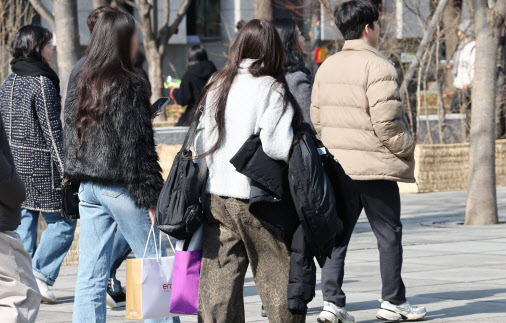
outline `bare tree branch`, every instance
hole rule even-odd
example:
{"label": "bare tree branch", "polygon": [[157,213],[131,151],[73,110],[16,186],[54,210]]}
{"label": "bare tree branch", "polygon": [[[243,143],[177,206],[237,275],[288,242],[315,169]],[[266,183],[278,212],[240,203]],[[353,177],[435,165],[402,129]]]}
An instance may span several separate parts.
{"label": "bare tree branch", "polygon": [[506,17],[506,1],[497,1],[493,9],[496,15],[498,15],[502,16],[503,21]]}
{"label": "bare tree branch", "polygon": [[29,0],[29,1],[33,7],[48,24],[54,29],[55,20],[54,19],[54,15],[42,4],[41,0]]}
{"label": "bare tree branch", "polygon": [[164,3],[164,15],[163,26],[168,25],[170,20],[170,0],[165,0]]}
{"label": "bare tree branch", "polygon": [[400,89],[401,98],[407,98],[407,87],[420,63],[420,60],[424,54],[428,47],[432,38],[433,34],[443,15],[444,9],[449,0],[440,0],[432,17],[423,38],[417,51],[415,57],[411,63],[409,68],[405,75],[402,83]]}
{"label": "bare tree branch", "polygon": [[113,0],[110,5],[118,9],[123,12],[128,14],[132,16],[132,17],[135,21],[138,28],[140,28],[142,23],[141,21],[134,16],[130,14],[130,13],[124,5],[126,5],[124,4],[134,7],[132,8],[137,8],[137,6],[134,2],[130,1],[122,0]]}
{"label": "bare tree branch", "polygon": [[152,20],[151,13],[152,7],[150,3],[146,0],[135,0],[136,7],[139,13],[141,20],[139,24],[139,29],[140,28],[144,38],[144,42],[146,47],[155,46],[156,48],[156,40],[155,31],[152,30]]}
{"label": "bare tree branch", "polygon": [[175,34],[180,24],[184,18],[188,10],[192,0],[184,0],[179,9],[176,17],[170,26],[169,25],[165,25],[161,28],[158,39],[157,44],[161,54],[164,50],[168,40],[171,36]]}
{"label": "bare tree branch", "polygon": [[404,7],[409,11],[415,15],[418,19],[421,26],[424,30],[427,28],[427,20],[421,12],[420,6],[421,4],[421,2],[418,3],[416,7],[416,9],[412,7],[411,6],[408,2],[407,0],[402,0]]}

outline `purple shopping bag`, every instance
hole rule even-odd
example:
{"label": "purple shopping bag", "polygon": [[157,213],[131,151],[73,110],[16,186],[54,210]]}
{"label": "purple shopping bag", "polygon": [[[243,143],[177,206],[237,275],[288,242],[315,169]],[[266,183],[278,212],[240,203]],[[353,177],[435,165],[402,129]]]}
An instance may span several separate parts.
{"label": "purple shopping bag", "polygon": [[198,314],[198,300],[199,278],[202,255],[202,250],[192,251],[180,251],[176,250],[173,269],[172,292],[170,302],[170,312],[180,314]]}

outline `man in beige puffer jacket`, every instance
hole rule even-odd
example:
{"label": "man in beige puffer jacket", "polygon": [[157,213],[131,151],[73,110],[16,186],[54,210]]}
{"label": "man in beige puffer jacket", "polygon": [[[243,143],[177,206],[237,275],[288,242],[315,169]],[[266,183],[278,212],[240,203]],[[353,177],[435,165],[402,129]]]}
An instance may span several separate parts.
{"label": "man in beige puffer jacket", "polygon": [[[318,70],[313,87],[311,109],[311,119],[324,144],[341,164],[346,172],[355,182],[363,207],[377,239],[380,253],[380,268],[382,279],[382,299],[377,318],[391,321],[412,320],[423,318],[426,314],[425,308],[410,305],[405,298],[405,287],[401,278],[402,260],[402,224],[400,218],[401,211],[399,190],[396,182],[414,182],[414,156],[415,142],[409,131],[398,89],[398,80],[395,68],[377,49],[380,32],[377,9],[368,1],[353,0],[339,4],[335,11],[336,24],[346,40],[342,51],[328,58]],[[344,262],[348,244],[358,217],[349,221],[348,234],[335,249],[322,270],[322,289],[324,300],[324,308],[318,319],[319,322],[344,323],[355,323],[354,318],[345,311],[346,296],[341,289],[344,275]]]}

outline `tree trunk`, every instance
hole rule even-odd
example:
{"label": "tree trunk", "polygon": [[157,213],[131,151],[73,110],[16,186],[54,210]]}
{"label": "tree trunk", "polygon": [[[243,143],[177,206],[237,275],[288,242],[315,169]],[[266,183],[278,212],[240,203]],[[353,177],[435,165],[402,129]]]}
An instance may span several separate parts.
{"label": "tree trunk", "polygon": [[500,33],[506,11],[506,4],[502,1],[497,1],[495,7],[490,10],[487,6],[487,1],[473,0],[474,18],[474,26],[476,34],[476,57],[474,71],[474,78],[472,90],[472,106],[470,150],[469,179],[465,224],[472,225],[497,224],[498,220],[496,195],[495,152],[495,99],[496,87],[497,55]]}
{"label": "tree trunk", "polygon": [[69,77],[72,70],[78,61],[80,52],[80,47],[78,21],[77,12],[77,0],[53,0],[53,7],[55,24],[54,29],[56,41],[57,54],[58,72],[61,84],[61,90],[62,102],[65,102],[66,91]]}
{"label": "tree trunk", "polygon": [[[163,87],[163,77],[162,72],[163,68],[163,57],[158,51],[155,46],[153,49],[149,46],[145,46],[146,59],[148,63],[148,71],[149,81],[151,85],[152,91],[152,95],[151,97],[152,101],[164,96],[163,95],[164,90]],[[165,121],[167,116],[163,113],[158,118],[157,116],[156,121]]]}
{"label": "tree trunk", "polygon": [[496,96],[496,139],[500,139],[504,134],[506,129],[504,124],[505,120],[506,91],[505,75],[506,61],[506,37],[503,30],[503,35],[499,46],[498,55],[498,70]]}
{"label": "tree trunk", "polygon": [[421,41],[415,57],[411,63],[405,75],[402,83],[400,89],[401,98],[407,101],[408,97],[408,91],[407,87],[410,81],[411,82],[413,77],[415,73],[418,68],[421,59],[428,47],[432,39],[433,34],[440,22],[442,18],[444,10],[449,0],[440,0],[433,15],[426,31]]}
{"label": "tree trunk", "polygon": [[273,19],[273,12],[271,0],[254,0],[253,6],[254,10],[254,18],[259,19],[263,18],[269,20],[269,21]]}
{"label": "tree trunk", "polygon": [[102,6],[110,6],[111,4],[111,0],[92,0],[92,4],[94,9],[95,9]]}

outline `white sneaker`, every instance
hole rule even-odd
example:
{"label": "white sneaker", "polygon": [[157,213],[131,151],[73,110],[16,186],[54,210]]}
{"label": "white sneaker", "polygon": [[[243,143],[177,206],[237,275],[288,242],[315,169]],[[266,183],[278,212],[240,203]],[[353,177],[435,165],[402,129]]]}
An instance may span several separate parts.
{"label": "white sneaker", "polygon": [[354,317],[346,312],[345,308],[341,308],[330,302],[324,302],[324,307],[317,320],[320,323],[355,323]]}
{"label": "white sneaker", "polygon": [[379,320],[394,321],[413,321],[422,319],[426,316],[427,312],[425,307],[419,306],[414,306],[407,302],[401,305],[394,305],[387,301],[380,299],[381,307],[376,316]]}
{"label": "white sneaker", "polygon": [[36,281],[41,295],[41,298],[42,302],[53,303],[57,301],[57,297],[50,291],[48,286],[47,283],[37,278],[36,277]]}

